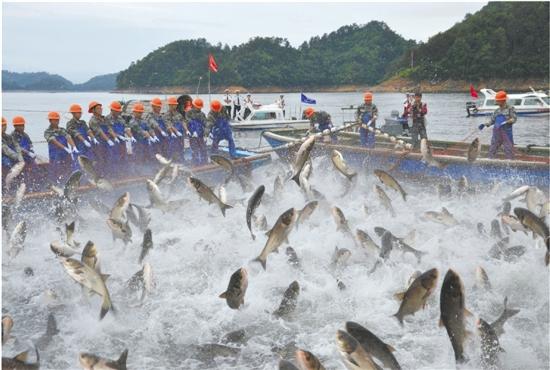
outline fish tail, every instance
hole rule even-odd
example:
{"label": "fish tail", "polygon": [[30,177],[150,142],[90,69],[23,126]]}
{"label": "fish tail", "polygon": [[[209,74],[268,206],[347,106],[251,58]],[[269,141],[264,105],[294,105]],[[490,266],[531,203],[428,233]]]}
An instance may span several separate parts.
{"label": "fish tail", "polygon": [[234,207],[226,204],[222,204],[220,208],[223,216],[225,217],[226,214],[225,213],[227,209],[230,209]]}
{"label": "fish tail", "polygon": [[52,314],[51,313],[48,317],[48,319],[46,333],[47,336],[51,336],[55,335],[60,332],[59,331],[57,327],[56,321],[54,315]]}
{"label": "fish tail", "polygon": [[507,320],[507,319],[512,317],[520,312],[520,310],[518,309],[510,309],[507,307],[507,303],[508,299],[509,298],[505,297],[504,302],[504,310],[499,320],[502,318],[503,320]]}
{"label": "fish tail", "polygon": [[404,318],[400,315],[399,311],[395,314],[391,316],[395,317],[398,320],[400,325],[403,326],[404,326],[403,319]]}
{"label": "fish tail", "polygon": [[254,241],[256,238],[255,234],[251,232],[251,236]]}
{"label": "fish tail", "polygon": [[100,320],[103,319],[109,310],[113,310],[112,311],[114,314],[116,311],[112,303],[108,294],[105,294],[101,307],[100,314]]}
{"label": "fish tail", "polygon": [[407,195],[407,193],[403,192],[402,195],[404,201],[406,201]]}
{"label": "fish tail", "polygon": [[292,177],[291,176],[291,180],[295,181],[296,182],[298,186],[300,186],[300,182],[299,177],[300,173],[298,173]]}
{"label": "fish tail", "polygon": [[261,258],[261,256],[258,257],[252,260],[254,262],[259,262],[262,266],[265,271],[266,269],[266,260]]}
{"label": "fish tail", "polygon": [[547,250],[547,251],[545,255],[545,264],[547,267],[550,263],[550,251]]}
{"label": "fish tail", "polygon": [[348,177],[351,182],[355,176],[356,178],[357,174],[358,173],[354,173],[350,175],[348,176],[350,177]]}
{"label": "fish tail", "polygon": [[125,349],[122,353],[117,361],[118,368],[122,370],[127,368],[126,365],[128,353],[128,349]]}

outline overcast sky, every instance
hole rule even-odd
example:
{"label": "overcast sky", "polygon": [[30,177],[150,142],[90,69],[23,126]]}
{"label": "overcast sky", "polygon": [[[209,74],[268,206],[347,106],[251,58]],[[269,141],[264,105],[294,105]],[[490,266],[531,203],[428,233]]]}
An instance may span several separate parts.
{"label": "overcast sky", "polygon": [[425,41],[434,34],[444,31],[463,19],[466,13],[474,13],[486,4],[485,2],[467,3],[243,3],[204,3],[200,4],[156,3],[3,3],[2,28],[2,68],[18,72],[44,71],[59,74],[74,82],[83,82],[96,75],[120,71],[128,67],[131,62],[142,58],[155,49],[175,40],[203,37],[213,44],[220,42],[232,45],[240,44],[255,36],[275,36],[287,38],[293,46],[298,46],[311,37],[331,32],[342,26],[354,23],[363,24],[373,20],[383,21],[404,38]]}

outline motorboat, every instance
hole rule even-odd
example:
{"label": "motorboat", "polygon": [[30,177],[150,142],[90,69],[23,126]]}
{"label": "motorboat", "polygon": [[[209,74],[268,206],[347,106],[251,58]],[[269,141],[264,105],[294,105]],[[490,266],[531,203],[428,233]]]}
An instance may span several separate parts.
{"label": "motorboat", "polygon": [[[517,115],[524,116],[550,114],[550,98],[546,93],[533,90],[531,92],[519,94],[507,94],[507,102],[515,108]],[[479,105],[476,102],[470,101],[466,103],[466,109],[468,117],[485,116],[491,115],[498,107],[495,102],[496,92],[491,89],[481,89],[480,91],[484,96],[483,104]]]}
{"label": "motorboat", "polygon": [[266,130],[270,130],[278,128],[282,128],[305,129],[309,128],[310,121],[306,119],[288,119],[284,117],[283,110],[276,104],[270,104],[266,105],[254,105],[251,110],[250,114],[245,119],[237,120],[233,120],[230,124],[236,137],[252,133],[256,134]]}

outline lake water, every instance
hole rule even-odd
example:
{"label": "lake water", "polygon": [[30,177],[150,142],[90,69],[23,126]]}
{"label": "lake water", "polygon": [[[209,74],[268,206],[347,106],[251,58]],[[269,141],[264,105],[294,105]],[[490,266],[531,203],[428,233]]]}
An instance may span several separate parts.
{"label": "lake water", "polygon": [[[46,116],[48,111],[53,110],[62,113],[61,126],[65,128],[65,124],[71,117],[67,110],[71,104],[78,103],[86,110],[88,103],[93,100],[101,102],[104,106],[104,114],[108,113],[107,105],[114,100],[149,99],[160,95],[120,94],[102,93],[11,93],[2,93],[2,114],[10,121],[16,115],[23,115],[27,121],[26,130],[34,141],[44,141],[43,134],[48,125]],[[466,118],[465,103],[471,99],[468,94],[424,94],[423,101],[427,103],[429,112],[427,129],[429,138],[436,139],[460,141],[466,138],[473,139],[472,133],[476,131],[479,124],[489,119],[485,117]],[[342,107],[360,104],[362,100],[362,93],[307,93],[307,97],[317,99],[316,109],[325,110],[331,114],[334,122],[338,125],[344,120],[352,119],[353,115],[352,111],[342,111]],[[548,116],[520,118],[514,128],[514,137],[516,145],[549,145],[550,120]],[[374,102],[378,107],[381,117],[389,116],[392,110],[402,111],[404,95],[397,93],[375,93]],[[286,115],[301,116],[300,111],[306,107],[300,104],[300,93],[284,94],[288,106]],[[279,94],[254,94],[253,99],[263,104],[274,103]],[[492,129],[485,129],[478,135],[483,143],[489,143]],[[38,154],[47,155],[47,149],[45,144],[36,143]],[[212,94],[212,99],[222,99],[221,95]],[[253,145],[250,141],[239,143],[244,146]],[[89,120],[90,115],[85,113],[82,119]],[[207,101],[208,95],[200,96]]]}
{"label": "lake water", "polygon": [[[152,266],[156,287],[141,305],[138,294],[128,294],[127,280],[142,267],[138,262],[143,234],[134,226],[132,244],[114,243],[106,223],[107,215],[93,210],[83,198],[80,202],[75,239],[83,244],[92,239],[98,249],[102,272],[112,276],[106,281],[117,313],[98,320],[100,300],[97,296],[88,297],[67,274],[49,247],[50,242],[60,239],[50,208],[23,208],[9,220],[12,226],[25,218],[30,226],[24,248],[12,261],[7,255],[7,234],[3,232],[2,310],[14,319],[13,337],[3,347],[3,356],[15,356],[44,334],[48,313],[55,315],[59,331],[47,346],[40,347],[41,370],[78,369],[78,353],[89,352],[116,360],[125,348],[129,348],[128,369],[276,369],[281,354],[291,360],[292,356],[272,349],[296,346],[313,352],[328,369],[344,369],[335,341],[336,330],[344,327],[346,321],[360,322],[396,349],[395,355],[403,369],[455,369],[453,350],[446,331],[438,326],[440,286],[448,269],[453,268],[464,281],[466,307],[476,316],[467,320],[467,330],[474,332],[466,342],[465,352],[470,361],[460,369],[480,369],[480,341],[475,329],[476,317],[492,322],[502,313],[504,297],[508,297],[508,306],[521,312],[508,320],[499,341],[505,351],[499,354],[502,369],[549,369],[549,270],[543,261],[545,249],[541,242],[521,232],[509,232],[509,246],[524,245],[525,255],[504,260],[490,257],[488,252],[498,239],[488,235],[503,198],[515,189],[505,185],[493,188],[480,188],[472,195],[458,197],[454,183],[452,198],[439,199],[435,185],[406,182],[397,177],[408,194],[406,203],[399,194],[381,185],[370,168],[354,168],[358,173],[350,190],[346,179],[334,169],[329,157],[314,158],[310,184],[326,196],[308,222],[291,232],[288,239],[301,261],[301,269],[290,265],[285,254],[286,244],[268,257],[266,272],[252,259],[258,256],[268,238],[256,227],[253,241],[245,223],[246,201],[251,195],[232,180],[226,187],[228,203],[234,206],[223,218],[218,208],[199,199],[195,191],[181,182],[176,187],[161,186],[161,190],[170,200],[186,199],[190,202],[171,213],[151,209],[151,225],[154,245],[145,260]],[[147,96],[89,93],[74,94],[4,93],[3,114],[10,119],[16,114],[25,114],[32,138],[41,140],[48,110],[64,111],[74,101],[85,106],[93,99],[106,104],[115,99],[151,98]],[[380,245],[373,227],[382,226],[401,238],[416,229],[413,247],[428,253],[419,261],[394,249],[388,262],[371,274],[367,273],[377,259],[337,229],[329,208],[334,205],[342,209],[352,230],[363,229]],[[468,96],[457,94],[425,95],[430,110],[428,132],[433,138],[463,139],[484,119],[467,119],[463,108]],[[266,185],[266,194],[255,214],[265,215],[271,227],[282,212],[292,207],[300,210],[306,203],[302,192],[293,181],[285,182],[281,193],[274,193],[274,179],[287,173],[289,166],[277,160],[253,172],[251,179],[253,186]],[[407,281],[415,270],[425,271],[434,267],[439,270],[439,280],[424,310],[406,318],[402,327],[393,316],[400,305],[392,295],[407,288]],[[242,309],[233,311],[218,295],[226,290],[231,274],[240,267],[247,268],[249,283]],[[547,119],[520,119],[515,132],[519,143],[545,145],[548,141]],[[234,356],[210,359],[203,345],[220,342],[224,334],[244,328],[247,342],[229,345],[239,352]],[[341,117],[340,106],[361,102],[361,94],[311,94],[335,118]],[[281,302],[285,289],[296,279],[301,288],[294,313],[285,319],[271,315]],[[439,211],[445,206],[460,223],[450,228],[421,218],[425,211]],[[401,106],[401,94],[375,94],[382,115]],[[384,187],[397,213],[393,218],[372,191],[375,183]],[[335,247],[348,248],[352,255],[342,268],[335,268],[331,262]],[[485,268],[493,288],[487,291],[476,288],[476,266]],[[149,204],[144,185],[142,191],[131,193],[131,202],[142,205]],[[120,193],[100,197],[110,208]],[[267,104],[277,95],[257,95],[257,99]],[[487,235],[476,232],[476,223],[483,223]],[[519,198],[512,201],[512,207],[526,207]],[[287,100],[291,105],[299,95],[287,93]],[[34,271],[31,277],[23,272],[29,266]],[[345,291],[338,288],[337,279],[346,285]],[[490,129],[480,136],[487,142]]]}

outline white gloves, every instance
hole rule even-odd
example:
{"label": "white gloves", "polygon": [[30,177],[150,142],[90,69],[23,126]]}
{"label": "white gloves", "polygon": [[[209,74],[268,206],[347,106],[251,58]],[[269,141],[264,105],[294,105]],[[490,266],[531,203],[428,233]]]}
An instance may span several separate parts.
{"label": "white gloves", "polygon": [[97,145],[99,145],[99,141],[94,137],[93,136],[92,141],[93,143]]}
{"label": "white gloves", "polygon": [[177,138],[176,134],[173,132],[172,132],[170,136],[173,138]]}
{"label": "white gloves", "polygon": [[36,154],[32,152],[29,151],[27,154],[30,158],[36,158]]}
{"label": "white gloves", "polygon": [[129,139],[131,143],[136,143],[137,141],[134,137],[130,137]]}
{"label": "white gloves", "polygon": [[192,137],[198,137],[197,131],[196,133],[195,131],[192,135]]}
{"label": "white gloves", "polygon": [[83,143],[84,143],[86,147],[90,148],[91,146],[90,142],[88,140],[84,140]]}
{"label": "white gloves", "polygon": [[184,136],[178,131],[176,131],[176,135],[179,137],[180,137]]}
{"label": "white gloves", "polygon": [[72,154],[73,152],[71,148],[67,146],[68,147],[64,147],[64,149],[68,154]]}
{"label": "white gloves", "polygon": [[115,143],[119,144],[120,142],[119,138],[117,137],[115,137],[114,140]]}
{"label": "white gloves", "polygon": [[168,136],[166,132],[162,130],[160,131],[163,137],[167,137]]}
{"label": "white gloves", "polygon": [[107,142],[107,143],[110,147],[114,146],[114,144],[112,140],[108,139]]}
{"label": "white gloves", "polygon": [[76,147],[72,147],[72,152],[76,154],[80,153],[78,149]]}

